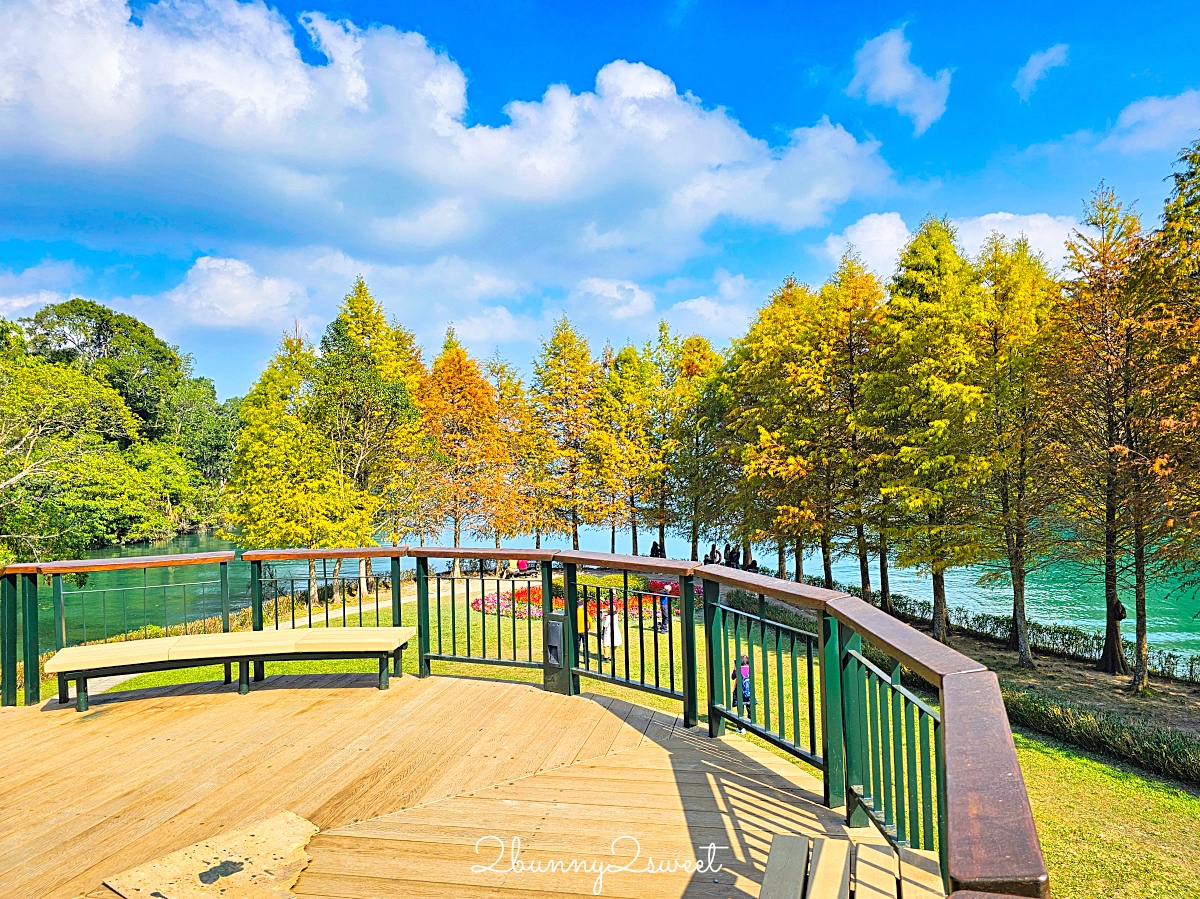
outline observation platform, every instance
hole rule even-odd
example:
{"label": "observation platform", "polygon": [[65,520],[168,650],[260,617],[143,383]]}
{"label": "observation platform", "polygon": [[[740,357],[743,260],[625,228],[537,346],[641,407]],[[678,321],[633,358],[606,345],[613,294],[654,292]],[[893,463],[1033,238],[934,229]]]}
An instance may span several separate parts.
{"label": "observation platform", "polygon": [[[524,897],[530,899],[596,895],[594,870],[534,873],[513,870],[513,839],[519,837],[522,866],[558,860],[621,866],[631,863],[636,839],[641,858],[664,862],[706,859],[710,843],[719,872],[605,873],[599,895],[626,897],[758,897],[773,837],[790,834],[886,845],[876,828],[847,828],[844,812],[822,806],[822,782],[805,768],[733,734],[713,739],[672,715],[601,695],[565,696],[523,683],[457,677],[399,678],[386,693],[371,688],[375,674],[271,676],[248,696],[236,696],[236,686],[206,683],[97,695],[84,715],[51,699],[39,706],[0,709],[0,768],[6,776],[0,799],[0,896],[94,898],[134,895],[105,886],[123,872],[203,841],[219,847],[224,836],[289,811],[317,828],[304,850],[310,858],[289,893],[299,897]],[[902,896],[942,895],[919,870],[897,861]]]}

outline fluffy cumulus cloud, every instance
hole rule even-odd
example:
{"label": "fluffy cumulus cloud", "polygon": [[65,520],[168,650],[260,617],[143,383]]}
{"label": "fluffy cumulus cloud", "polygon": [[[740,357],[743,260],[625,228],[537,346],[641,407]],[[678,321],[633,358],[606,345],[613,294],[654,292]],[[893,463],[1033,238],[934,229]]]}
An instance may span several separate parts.
{"label": "fluffy cumulus cloud", "polygon": [[[1072,216],[1052,216],[1046,213],[1020,214],[996,212],[979,216],[953,218],[951,222],[956,231],[961,248],[970,256],[978,255],[987,237],[996,232],[1014,239],[1024,235],[1032,249],[1042,254],[1052,267],[1062,266],[1065,256],[1064,243],[1080,225]],[[898,212],[866,215],[839,233],[829,235],[821,247],[831,263],[836,263],[848,247],[853,247],[867,266],[879,276],[886,279],[893,273],[901,252],[911,236],[911,231]]]}
{"label": "fluffy cumulus cloud", "polygon": [[1069,45],[1060,43],[1045,50],[1033,53],[1024,66],[1019,69],[1012,86],[1018,93],[1022,101],[1027,101],[1041,80],[1046,77],[1050,69],[1068,65]]}
{"label": "fluffy cumulus cloud", "polygon": [[894,270],[899,253],[909,238],[909,229],[898,212],[868,214],[844,229],[841,233],[828,235],[822,247],[831,261],[837,262],[848,249],[853,247],[866,266],[882,278],[888,278]]}
{"label": "fluffy cumulus cloud", "polygon": [[618,321],[652,315],[655,309],[655,299],[653,294],[632,281],[600,278],[585,278],[577,284],[570,301],[580,315]]}
{"label": "fluffy cumulus cloud", "polygon": [[911,119],[918,137],[945,113],[950,88],[951,71],[943,68],[932,78],[910,60],[911,46],[902,26],[867,41],[854,57],[854,76],[846,91],[852,96],[864,97],[871,104],[889,106]]}
{"label": "fluffy cumulus cloud", "polygon": [[998,232],[1012,238],[1023,236],[1027,239],[1032,249],[1042,254],[1052,267],[1062,266],[1065,258],[1065,242],[1080,225],[1072,216],[1052,216],[1046,213],[1020,214],[997,212],[975,217],[956,218],[952,220],[958,234],[959,241],[969,254],[976,255],[989,235]]}
{"label": "fluffy cumulus cloud", "polygon": [[1195,140],[1200,128],[1200,90],[1190,89],[1173,96],[1145,97],[1127,105],[1120,113],[1115,124],[1099,143],[1100,149],[1112,149],[1124,153],[1137,153],[1151,151],[1174,151]]}
{"label": "fluffy cumulus cloud", "polygon": [[[13,0],[0,8],[0,158],[41,159],[40,183],[63,188],[88,172],[90,185],[139,204],[138,212],[184,220],[212,217],[243,239],[266,232],[298,244],[341,246],[361,257],[384,258],[400,253],[431,259],[452,251],[498,260],[524,253],[548,275],[571,282],[586,260],[612,277],[636,277],[703,249],[703,233],[719,219],[787,230],[817,225],[842,200],[887,186],[892,176],[874,141],[860,140],[826,118],[793,130],[779,146],[751,135],[723,109],[709,107],[649,65],[619,60],[602,67],[590,92],[553,85],[539,99],[514,101],[505,108],[509,121],[501,126],[467,125],[467,77],[454,61],[419,35],[376,24],[365,28],[312,11],[299,16],[300,36],[280,13],[257,0],[161,0],[137,11],[113,0]],[[323,65],[303,61],[296,41],[307,42],[326,58]]]}
{"label": "fluffy cumulus cloud", "polygon": [[175,320],[207,328],[240,327],[276,331],[301,318],[307,302],[307,295],[300,285],[290,279],[260,276],[251,265],[239,259],[203,256],[195,261],[182,283],[162,295]]}
{"label": "fluffy cumulus cloud", "polygon": [[744,332],[749,323],[755,304],[762,300],[756,286],[741,274],[733,275],[724,269],[718,269],[713,276],[714,291],[674,303],[668,311],[667,318],[677,329],[699,333],[716,340],[723,340]]}
{"label": "fluffy cumulus cloud", "polygon": [[82,280],[84,273],[74,263],[52,260],[44,261],[19,271],[0,269],[0,317],[14,317],[30,314],[43,305],[62,301],[68,298],[66,291]]}

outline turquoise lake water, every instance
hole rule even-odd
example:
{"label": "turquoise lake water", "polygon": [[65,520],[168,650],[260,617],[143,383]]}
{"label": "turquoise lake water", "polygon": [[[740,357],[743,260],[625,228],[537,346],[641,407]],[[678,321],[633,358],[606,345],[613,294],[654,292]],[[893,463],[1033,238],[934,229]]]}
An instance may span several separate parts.
{"label": "turquoise lake water", "polygon": [[[84,593],[67,592],[67,611],[73,639],[81,637],[85,622],[89,640],[102,636],[101,618],[120,631],[143,623],[179,623],[185,611],[189,620],[220,613],[217,565],[170,569],[150,569],[144,576],[141,570],[91,574]],[[1098,573],[1060,565],[1032,576],[1026,592],[1030,619],[1097,630],[1104,626],[1103,587]],[[1169,584],[1153,583],[1148,593],[1148,632],[1152,647],[1200,653],[1200,604],[1194,595]],[[947,595],[952,606],[1000,614],[1011,611],[1011,593],[1004,585],[979,586],[977,571],[958,569],[947,572]],[[161,543],[108,548],[88,555],[101,558],[201,552],[234,548],[212,533],[184,535]],[[914,570],[891,569],[892,591],[928,600],[931,594],[930,579]],[[230,566],[231,603],[235,609],[249,604],[249,564],[238,561]],[[590,528],[580,534],[582,549],[605,552],[611,548],[609,532]],[[48,589],[41,595],[43,647],[52,647],[52,614]],[[858,580],[857,561],[843,558],[834,564],[835,579],[854,585]],[[276,577],[294,577],[301,582],[307,577],[307,563],[275,567]],[[668,538],[668,554],[679,559],[689,554],[685,542]],[[805,561],[806,574],[820,573],[820,557],[810,555]],[[1133,636],[1132,594],[1121,597],[1130,611],[1125,633]],[[629,552],[629,535],[618,534],[617,552]],[[756,554],[761,563],[773,566],[775,555],[764,550]],[[652,536],[643,532],[639,545],[644,554]],[[549,547],[565,547],[566,541],[561,539],[544,542]]]}

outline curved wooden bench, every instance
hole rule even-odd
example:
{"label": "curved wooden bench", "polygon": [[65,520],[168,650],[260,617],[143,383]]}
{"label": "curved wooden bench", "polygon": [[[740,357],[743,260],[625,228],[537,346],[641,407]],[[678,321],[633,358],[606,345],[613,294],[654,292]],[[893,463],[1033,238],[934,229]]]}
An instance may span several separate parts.
{"label": "curved wooden bench", "polygon": [[76,681],[77,711],[86,711],[88,707],[87,679],[94,676],[141,673],[214,664],[239,664],[239,694],[249,692],[249,662],[377,658],[379,663],[379,690],[389,687],[389,658],[394,662],[396,676],[400,676],[400,653],[416,633],[413,627],[363,627],[358,628],[313,628],[204,634],[125,641],[69,647],[59,651],[46,662],[45,672],[59,676],[59,704],[68,702],[66,684],[70,679]]}

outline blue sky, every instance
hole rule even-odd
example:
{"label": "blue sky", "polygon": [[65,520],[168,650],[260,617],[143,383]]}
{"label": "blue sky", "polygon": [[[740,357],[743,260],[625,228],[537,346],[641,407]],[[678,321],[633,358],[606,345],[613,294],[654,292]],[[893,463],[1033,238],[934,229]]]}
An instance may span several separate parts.
{"label": "blue sky", "polygon": [[293,322],[316,337],[360,272],[389,310],[433,350],[451,321],[473,350],[527,364],[554,318],[566,311],[598,346],[649,337],[660,318],[723,343],[743,330],[754,310],[787,274],[819,283],[849,240],[886,276],[907,233],[928,213],[952,217],[969,251],[992,229],[1025,234],[1055,263],[1088,193],[1104,178],[1150,220],[1157,217],[1176,152],[1200,135],[1200,4],[1179,3],[964,6],[872,4],[719,4],[702,0],[618,4],[288,2],[276,6],[220,0],[145,3],[0,1],[0,316],[24,317],[43,304],[79,294],[137,314],[192,356],[223,395],[244,392]]}

